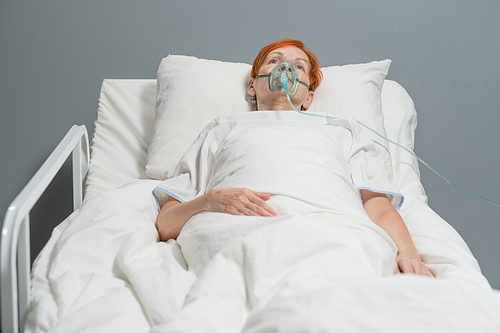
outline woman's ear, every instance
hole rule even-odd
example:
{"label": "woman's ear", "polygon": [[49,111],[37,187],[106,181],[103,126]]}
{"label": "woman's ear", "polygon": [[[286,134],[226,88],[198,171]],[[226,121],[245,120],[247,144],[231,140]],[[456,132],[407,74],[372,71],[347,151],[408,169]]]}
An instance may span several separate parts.
{"label": "woman's ear", "polygon": [[314,92],[313,91],[309,91],[308,94],[308,96],[302,105],[302,109],[305,110],[307,110],[310,106],[313,101],[314,96]]}
{"label": "woman's ear", "polygon": [[250,78],[248,84],[247,93],[251,96],[255,96],[256,94],[253,84],[254,84],[255,78]]}

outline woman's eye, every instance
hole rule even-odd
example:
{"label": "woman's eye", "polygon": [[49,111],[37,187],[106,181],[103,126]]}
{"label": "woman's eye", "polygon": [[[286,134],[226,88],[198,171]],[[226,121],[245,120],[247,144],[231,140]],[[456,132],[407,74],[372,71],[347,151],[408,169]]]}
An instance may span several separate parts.
{"label": "woman's eye", "polygon": [[296,65],[296,68],[300,70],[304,70],[303,66],[301,65]]}
{"label": "woman's eye", "polygon": [[278,62],[278,60],[274,59],[272,59],[269,63],[273,64],[277,64]]}

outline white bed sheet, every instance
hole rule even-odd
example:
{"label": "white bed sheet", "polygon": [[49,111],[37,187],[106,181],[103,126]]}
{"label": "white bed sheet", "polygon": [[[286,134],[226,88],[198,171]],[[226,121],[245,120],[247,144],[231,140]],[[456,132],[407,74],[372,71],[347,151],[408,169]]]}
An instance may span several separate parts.
{"label": "white bed sheet", "polygon": [[151,138],[155,115],[154,111],[156,94],[156,80],[147,79],[141,80],[113,80],[105,79],[102,84],[94,130],[90,149],[91,155],[91,162],[85,189],[85,201],[99,193],[118,187],[133,179],[150,179],[145,174],[145,169],[148,148]]}

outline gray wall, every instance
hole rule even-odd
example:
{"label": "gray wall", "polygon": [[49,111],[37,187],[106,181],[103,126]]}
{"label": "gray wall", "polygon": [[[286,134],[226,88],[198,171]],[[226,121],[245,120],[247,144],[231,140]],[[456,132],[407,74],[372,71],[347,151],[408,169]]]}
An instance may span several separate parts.
{"label": "gray wall", "polygon": [[[497,134],[500,123],[500,1],[433,0],[295,1],[276,2],[260,1],[77,1],[47,0],[43,1],[0,1],[0,211],[4,213],[9,204],[47,157],[72,124],[85,124],[92,133],[101,81],[105,78],[154,78],[160,59],[169,54],[182,54],[229,61],[251,62],[261,46],[280,38],[293,37],[301,39],[318,54],[322,65],[344,64],[391,58],[393,63],[388,77],[401,83],[414,99],[419,117],[416,152],[451,180],[500,203],[498,168],[500,164],[500,151]],[[494,287],[500,288],[500,209],[457,191],[426,170],[422,170],[422,177],[432,208],[458,230],[478,259],[485,274]],[[68,163],[42,198],[44,205],[37,205],[32,215],[32,223],[35,255],[50,234],[50,230],[71,211],[71,177]]]}

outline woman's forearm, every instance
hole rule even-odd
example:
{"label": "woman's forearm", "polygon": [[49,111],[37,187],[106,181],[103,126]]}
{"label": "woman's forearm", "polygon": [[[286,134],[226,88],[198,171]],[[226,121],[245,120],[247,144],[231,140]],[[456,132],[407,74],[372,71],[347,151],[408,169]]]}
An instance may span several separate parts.
{"label": "woman's forearm", "polygon": [[207,210],[207,205],[205,196],[201,196],[193,200],[182,203],[179,201],[170,197],[162,208],[157,218],[157,227],[161,241],[165,241],[169,239],[176,239],[184,226],[191,217],[203,211]]}
{"label": "woman's forearm", "polygon": [[270,199],[270,194],[253,191],[245,188],[225,188],[221,189],[214,189],[203,195],[193,200],[182,203],[174,198],[169,197],[160,212],[157,218],[157,228],[160,236],[160,240],[164,241],[177,238],[181,230],[190,218],[199,213],[204,211],[208,211],[236,215],[259,216],[276,216],[276,212],[265,202]]}
{"label": "woman's forearm", "polygon": [[435,276],[428,267],[422,263],[421,258],[418,252],[404,221],[385,195],[371,192],[366,190],[361,190],[361,195],[365,210],[372,221],[383,229],[389,235],[396,245],[398,249],[398,253],[395,259],[397,266],[395,273],[411,273],[431,277]]}
{"label": "woman's forearm", "polygon": [[398,254],[405,253],[414,256],[418,256],[418,253],[407,227],[400,215],[384,194],[380,194],[367,191],[364,194],[362,191],[362,196],[365,210],[372,221],[387,232],[398,248]]}
{"label": "woman's forearm", "polygon": [[392,209],[383,210],[376,213],[368,213],[371,220],[385,231],[389,235],[396,245],[398,249],[398,254],[406,253],[408,255],[419,257],[419,255],[409,232],[403,220],[397,211],[391,206]]}

